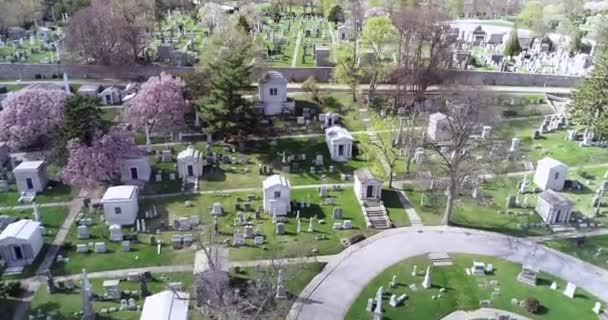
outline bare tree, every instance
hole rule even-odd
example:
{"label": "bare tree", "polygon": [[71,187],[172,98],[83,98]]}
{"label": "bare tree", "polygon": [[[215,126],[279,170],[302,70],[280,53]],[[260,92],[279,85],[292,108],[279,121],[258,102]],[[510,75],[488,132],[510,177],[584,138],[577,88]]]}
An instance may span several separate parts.
{"label": "bare tree", "polygon": [[397,61],[398,68],[395,74],[397,87],[395,93],[395,107],[410,106],[425,101],[425,90],[431,85],[440,82],[442,72],[448,68],[451,60],[451,52],[454,39],[448,36],[449,25],[445,23],[448,15],[435,8],[417,7],[411,8],[401,9],[393,15],[393,23],[398,32],[399,39]]}
{"label": "bare tree", "polygon": [[479,91],[470,88],[452,87],[444,91],[442,96],[446,98],[446,104],[442,111],[446,117],[441,129],[446,131],[447,140],[443,141],[427,141],[426,146],[436,154],[440,165],[447,177],[446,206],[442,221],[442,225],[448,225],[454,209],[454,203],[458,196],[460,187],[472,179],[476,179],[483,173],[487,173],[490,168],[491,162],[486,158],[491,151],[492,146],[488,139],[482,139],[474,136],[480,133],[484,125],[488,125],[496,120],[495,110],[482,106]]}
{"label": "bare tree", "polygon": [[410,174],[411,164],[414,159],[416,150],[424,145],[426,140],[426,133],[417,126],[422,116],[422,112],[420,107],[416,105],[411,107],[409,110],[404,107],[400,108],[398,112],[399,122],[399,127],[397,135],[395,139],[395,145],[401,149],[405,158],[405,162],[406,166],[405,171],[406,176]]}
{"label": "bare tree", "polygon": [[146,37],[147,19],[152,18],[154,14],[145,14],[145,10],[149,6],[143,6],[144,0],[129,0],[125,1],[111,0],[93,0],[89,6],[77,11],[71,19],[66,31],[66,37],[65,44],[72,58],[103,65],[118,65],[131,63],[138,60],[139,56],[146,44]]}
{"label": "bare tree", "polygon": [[30,24],[33,23],[37,16],[37,13],[40,9],[40,1],[32,0],[0,0],[0,17],[0,33],[6,31],[6,29],[12,26],[17,26],[26,27]]}
{"label": "bare tree", "polygon": [[381,135],[378,135],[377,142],[373,142],[370,144],[376,148],[379,152],[378,156],[380,157],[381,162],[386,174],[388,175],[389,183],[389,188],[392,188],[392,185],[394,177],[394,169],[398,159],[399,159],[396,151],[391,142]]}
{"label": "bare tree", "polygon": [[223,22],[226,18],[220,7],[215,3],[207,3],[199,9],[198,16],[199,20],[208,28],[211,34],[213,34],[216,28],[221,27]]}
{"label": "bare tree", "polygon": [[247,281],[231,281],[225,264],[218,255],[219,247],[214,241],[214,237],[212,232],[208,243],[199,243],[209,263],[209,269],[195,275],[196,303],[205,317],[212,319],[238,320],[243,319],[284,319],[288,312],[293,301],[296,297],[287,294],[285,282],[297,277],[302,268],[307,268],[306,264],[296,265],[283,265],[272,258],[268,264],[256,267],[255,278]]}

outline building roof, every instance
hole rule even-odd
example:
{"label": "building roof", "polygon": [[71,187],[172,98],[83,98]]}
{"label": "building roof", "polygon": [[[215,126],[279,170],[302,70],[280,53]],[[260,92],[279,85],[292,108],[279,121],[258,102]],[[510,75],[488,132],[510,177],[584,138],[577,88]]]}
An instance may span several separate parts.
{"label": "building roof", "polygon": [[187,320],[188,312],[189,295],[188,293],[166,290],[159,293],[146,297],[141,314],[140,320]]}
{"label": "building roof", "polygon": [[551,168],[561,166],[567,168],[567,166],[561,162],[550,157],[546,157],[538,161],[537,166],[538,168],[543,167],[547,167]]}
{"label": "building roof", "polygon": [[200,151],[195,149],[194,147],[190,145],[183,151],[179,153],[177,158],[180,159],[188,158],[192,157],[193,158],[197,158],[201,157],[201,153]]}
{"label": "building roof", "polygon": [[260,79],[260,83],[263,83],[273,81],[282,81],[287,82],[287,80],[283,75],[283,74],[277,71],[268,71],[263,75],[261,81]]}
{"label": "building roof", "polygon": [[447,119],[447,116],[444,114],[440,112],[438,112],[431,114],[429,117],[429,121],[439,121],[445,119]]}
{"label": "building roof", "polygon": [[85,84],[80,87],[77,92],[81,93],[84,92],[92,92],[96,93],[99,91],[100,87],[99,85],[87,84]]}
{"label": "building roof", "polygon": [[0,240],[8,238],[14,238],[24,240],[30,239],[33,234],[39,231],[40,223],[29,219],[24,219],[17,221],[10,224],[0,233]]}
{"label": "building roof", "polygon": [[284,176],[280,175],[273,175],[266,178],[263,182],[263,188],[265,189],[279,185],[283,186],[290,187],[290,183],[289,182]]}
{"label": "building roof", "polygon": [[371,174],[370,170],[367,168],[361,168],[363,169],[359,169],[354,172],[355,177],[362,183],[366,183],[372,181],[380,182],[381,183],[382,181]]}
{"label": "building roof", "polygon": [[111,201],[121,201],[134,199],[137,195],[137,191],[138,187],[133,185],[124,185],[118,186],[109,187],[102,198],[102,202]]}
{"label": "building roof", "polygon": [[332,140],[348,139],[352,141],[354,139],[353,138],[349,131],[344,128],[340,126],[333,126],[327,129],[326,130],[326,137]]}
{"label": "building roof", "polygon": [[538,197],[548,203],[552,206],[558,207],[569,206],[573,206],[574,203],[569,199],[562,194],[558,192],[549,189],[545,191],[544,191],[538,195]]}
{"label": "building roof", "polygon": [[[450,28],[456,28],[460,30],[473,33],[477,29],[481,27],[487,34],[509,34],[513,28],[513,26],[508,24],[502,25],[495,25],[488,21],[472,19],[465,19],[461,20],[454,20],[450,22]],[[531,38],[531,31],[527,29],[519,28],[517,30],[518,34],[518,38]]]}
{"label": "building roof", "polygon": [[42,167],[44,165],[44,161],[39,160],[37,161],[25,161],[21,162],[18,166],[14,168],[14,171],[31,171],[31,170],[35,171]]}

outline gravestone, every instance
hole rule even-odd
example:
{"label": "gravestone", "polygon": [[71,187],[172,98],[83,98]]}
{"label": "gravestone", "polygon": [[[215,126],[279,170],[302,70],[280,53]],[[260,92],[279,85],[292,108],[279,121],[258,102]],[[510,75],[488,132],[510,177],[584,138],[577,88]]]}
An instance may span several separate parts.
{"label": "gravestone", "polygon": [[348,230],[352,229],[352,221],[350,220],[345,220],[342,225],[342,228],[346,230]]}
{"label": "gravestone", "polygon": [[105,243],[103,242],[95,242],[94,247],[95,254],[96,253],[105,253],[107,249]]}
{"label": "gravestone", "polygon": [[130,245],[130,241],[128,240],[124,241],[123,242],[122,240],[121,245],[123,252],[129,252],[131,250]]}
{"label": "gravestone", "polygon": [[123,239],[123,234],[120,225],[118,225],[114,224],[116,225],[112,225],[109,227],[110,235],[110,240],[115,242],[122,241]]}
{"label": "gravestone", "polygon": [[183,237],[183,242],[185,247],[190,247],[192,245],[193,241],[193,235],[191,234],[184,234]]}
{"label": "gravestone", "polygon": [[244,227],[244,232],[245,238],[252,238],[254,237],[254,233],[253,226],[249,225],[248,225]]}
{"label": "gravestone", "polygon": [[328,195],[328,188],[326,186],[323,186],[319,187],[319,196],[323,198],[327,197]]}
{"label": "gravestone", "polygon": [[285,232],[285,227],[284,223],[280,222],[279,221],[276,225],[276,234],[279,235],[283,235]]}
{"label": "gravestone", "polygon": [[264,237],[262,236],[255,236],[254,239],[254,245],[258,246],[263,244],[264,242]]}
{"label": "gravestone", "polygon": [[85,225],[79,225],[77,228],[78,235],[77,236],[78,239],[89,239],[90,237],[89,231],[87,226]]}
{"label": "gravestone", "polygon": [[343,215],[343,213],[342,208],[338,207],[334,207],[333,210],[332,215],[333,219],[342,219]]}
{"label": "gravestone", "polygon": [[77,253],[87,253],[89,249],[87,244],[77,244],[76,249]]}
{"label": "gravestone", "polygon": [[338,222],[337,222],[333,224],[333,229],[334,231],[339,230],[343,229],[342,228],[342,224]]}
{"label": "gravestone", "polygon": [[211,214],[215,216],[219,216],[222,215],[223,211],[223,208],[221,204],[222,203],[217,203],[214,203],[212,209]]}
{"label": "gravestone", "polygon": [[233,246],[238,247],[239,247],[245,244],[245,238],[238,230],[234,233],[233,238]]}
{"label": "gravestone", "polygon": [[190,223],[192,226],[196,226],[200,225],[200,217],[197,215],[192,215],[194,216],[190,216]]}
{"label": "gravestone", "polygon": [[515,208],[517,205],[516,197],[511,195],[510,194],[507,198],[507,208]]}
{"label": "gravestone", "polygon": [[191,220],[187,217],[179,217],[174,221],[175,227],[178,231],[190,231],[192,226],[191,225]]}
{"label": "gravestone", "polygon": [[182,249],[183,247],[183,239],[181,235],[173,235],[172,237],[171,235],[171,240],[172,248],[176,250]]}

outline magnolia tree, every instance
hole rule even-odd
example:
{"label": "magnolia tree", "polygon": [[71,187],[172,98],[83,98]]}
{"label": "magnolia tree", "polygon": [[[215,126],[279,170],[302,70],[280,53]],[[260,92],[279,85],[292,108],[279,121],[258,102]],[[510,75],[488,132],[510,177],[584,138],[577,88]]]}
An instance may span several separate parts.
{"label": "magnolia tree", "polygon": [[153,130],[157,129],[165,131],[170,131],[184,124],[184,116],[186,112],[186,103],[184,97],[185,82],[166,73],[161,73],[159,77],[152,77],[142,85],[141,89],[135,97],[129,102],[125,112],[125,117],[127,121],[136,128],[145,130],[146,144],[149,151],[151,147],[150,135]]}
{"label": "magnolia tree", "polygon": [[63,106],[68,94],[60,90],[31,89],[27,90],[22,90],[10,95],[2,104],[3,109],[0,112],[0,141],[6,142],[13,151],[23,149],[44,143],[61,126],[63,119]]}
{"label": "magnolia tree", "polygon": [[119,178],[121,167],[127,158],[138,156],[143,152],[137,147],[131,134],[127,131],[118,127],[113,127],[105,134],[99,133],[89,146],[79,139],[73,139],[68,142],[68,159],[67,164],[63,169],[61,173],[62,180],[68,185],[81,188],[93,188],[101,184],[115,181]]}

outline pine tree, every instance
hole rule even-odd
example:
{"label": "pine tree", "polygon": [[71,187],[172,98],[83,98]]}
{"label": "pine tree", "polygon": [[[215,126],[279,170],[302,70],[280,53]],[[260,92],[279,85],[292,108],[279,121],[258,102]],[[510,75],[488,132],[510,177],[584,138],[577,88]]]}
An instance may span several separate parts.
{"label": "pine tree", "polygon": [[241,96],[240,91],[249,87],[252,67],[248,53],[249,48],[246,47],[226,52],[227,56],[222,59],[218,59],[215,70],[210,82],[210,93],[208,97],[197,100],[197,106],[203,118],[208,124],[209,129],[214,132],[223,135],[240,135],[250,133],[255,127],[257,118],[253,104]]}
{"label": "pine tree", "polygon": [[514,26],[505,45],[504,54],[504,56],[508,56],[513,57],[518,55],[522,50],[518,38],[518,33],[517,26]]}
{"label": "pine tree", "polygon": [[596,138],[602,139],[608,137],[608,53],[602,53],[596,60],[592,71],[583,81],[573,95],[573,100],[569,106],[568,111],[573,120],[580,125],[592,130]]}
{"label": "pine tree", "polygon": [[243,33],[248,34],[250,33],[251,29],[251,27],[245,16],[241,15],[240,15],[237,22],[237,29],[241,30]]}

